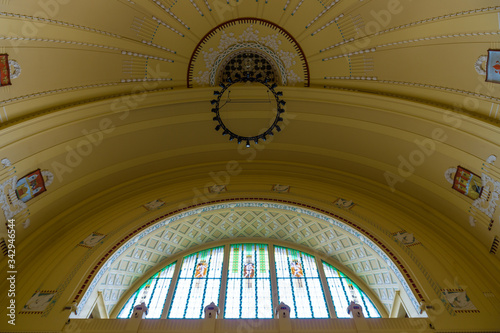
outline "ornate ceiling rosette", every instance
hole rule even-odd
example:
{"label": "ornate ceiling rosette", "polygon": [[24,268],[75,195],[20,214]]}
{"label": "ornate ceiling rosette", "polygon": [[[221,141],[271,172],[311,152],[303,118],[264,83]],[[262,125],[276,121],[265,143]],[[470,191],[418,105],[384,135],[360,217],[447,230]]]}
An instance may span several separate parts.
{"label": "ornate ceiling rosette", "polygon": [[300,85],[309,86],[309,69],[304,53],[293,37],[287,32],[275,24],[265,20],[253,18],[241,18],[225,22],[213,29],[200,40],[191,57],[188,69],[188,87],[205,86],[215,86],[222,82],[227,81],[227,77],[234,73],[238,72],[243,76],[260,74],[265,77],[273,78],[273,82],[281,85],[294,86]]}

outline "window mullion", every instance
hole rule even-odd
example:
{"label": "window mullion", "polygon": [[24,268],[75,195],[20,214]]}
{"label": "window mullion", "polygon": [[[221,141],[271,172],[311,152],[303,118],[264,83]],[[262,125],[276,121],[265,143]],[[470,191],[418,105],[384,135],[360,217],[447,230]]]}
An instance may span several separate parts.
{"label": "window mullion", "polygon": [[219,297],[219,301],[220,317],[223,318],[224,316],[225,304],[227,285],[227,279],[229,267],[229,263],[230,251],[231,246],[229,245],[224,245],[223,263],[221,281]]}
{"label": "window mullion", "polygon": [[269,244],[269,249],[268,253],[269,257],[269,263],[271,282],[272,298],[273,318],[275,318],[275,313],[274,309],[278,306],[279,302],[278,295],[278,287],[276,273],[276,267],[274,251],[274,246],[273,244]]}
{"label": "window mullion", "polygon": [[330,318],[337,318],[335,307],[328,283],[324,270],[323,264],[321,259],[316,256],[315,258],[320,278],[321,285],[324,293],[325,293],[328,309],[330,313]]}
{"label": "window mullion", "polygon": [[[164,305],[163,310],[161,317],[161,319],[166,319],[170,308],[173,296],[179,275],[180,275],[180,271],[182,264],[182,260],[178,260],[175,265],[175,269],[172,278]],[[181,261],[180,263],[178,262]]]}

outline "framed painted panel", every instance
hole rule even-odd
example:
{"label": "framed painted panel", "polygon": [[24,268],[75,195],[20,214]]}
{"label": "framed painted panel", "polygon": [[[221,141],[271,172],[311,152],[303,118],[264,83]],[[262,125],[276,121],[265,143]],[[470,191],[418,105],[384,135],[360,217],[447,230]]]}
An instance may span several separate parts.
{"label": "framed painted panel", "polygon": [[474,173],[464,168],[458,166],[456,171],[452,188],[474,200],[480,197],[482,190],[482,181],[481,177]]}
{"label": "framed painted panel", "polygon": [[500,50],[488,50],[488,58],[486,68],[486,82],[500,83]]}

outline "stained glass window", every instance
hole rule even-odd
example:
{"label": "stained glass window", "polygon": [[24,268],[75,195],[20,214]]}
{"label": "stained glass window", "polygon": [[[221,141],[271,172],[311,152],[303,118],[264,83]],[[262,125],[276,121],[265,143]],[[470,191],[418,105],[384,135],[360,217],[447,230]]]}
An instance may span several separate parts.
{"label": "stained glass window", "polygon": [[151,319],[159,319],[161,316],[166,298],[175,269],[175,261],[161,270],[154,275],[133,294],[126,303],[119,314],[117,318],[131,318],[134,306],[144,302],[148,308],[148,313],[146,318]]}
{"label": "stained glass window", "polygon": [[224,318],[273,318],[273,313],[269,262],[268,255],[268,246],[264,244],[236,244],[230,246],[230,252]]}
{"label": "stained glass window", "polygon": [[324,270],[327,281],[332,297],[335,308],[336,314],[338,318],[351,318],[346,309],[352,300],[362,306],[364,316],[367,318],[380,318],[380,314],[371,301],[361,289],[341,272],[332,266],[323,261]]}
{"label": "stained glass window", "polygon": [[223,255],[224,249],[223,246],[201,251],[184,257],[169,313],[168,318],[177,318],[181,319],[188,318],[203,318],[203,311],[204,307],[212,302],[218,305],[223,263]]}
{"label": "stained glass window", "polygon": [[[212,302],[219,306],[220,289],[226,288],[224,309],[221,308],[221,317],[232,319],[242,319],[273,318],[274,307],[278,304],[273,304],[273,292],[277,287],[278,301],[290,305],[290,318],[329,318],[329,313],[315,257],[297,250],[278,246],[274,247],[275,266],[270,268],[268,244],[255,244],[233,244],[229,245],[228,270],[223,272],[224,246],[204,250],[184,257],[180,268],[167,317],[174,319],[196,319],[204,317],[203,311],[205,306]],[[117,318],[131,318],[134,306],[144,302],[149,310],[146,318],[157,319],[161,317],[173,278],[176,265],[175,261],[152,276],[128,299]],[[360,304],[366,318],[381,318],[380,314],[368,296],[350,279],[334,267],[323,261],[323,267],[327,283],[338,318],[350,318],[347,309],[351,301]],[[271,285],[271,269],[275,269],[277,286]],[[222,286],[222,274],[227,274],[227,282]]]}
{"label": "stained glass window", "polygon": [[318,270],[314,257],[299,251],[291,249],[275,246],[275,260],[279,302],[283,302],[291,307],[290,318],[329,318],[325,297],[322,288]]}

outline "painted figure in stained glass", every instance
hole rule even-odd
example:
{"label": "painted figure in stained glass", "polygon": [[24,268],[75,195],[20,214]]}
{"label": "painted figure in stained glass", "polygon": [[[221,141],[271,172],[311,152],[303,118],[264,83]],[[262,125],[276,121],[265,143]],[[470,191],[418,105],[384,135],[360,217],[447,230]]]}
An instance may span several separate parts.
{"label": "painted figure in stained glass", "polygon": [[248,255],[245,262],[244,267],[243,277],[246,278],[253,278],[255,274],[255,269],[254,264],[252,261],[252,256]]}
{"label": "painted figure in stained glass", "polygon": [[[290,269],[292,277],[303,278],[304,276],[302,266],[299,260],[292,260],[290,265]],[[296,282],[295,282],[298,288],[302,288],[303,287],[303,283],[302,279],[297,279]]]}
{"label": "painted figure in stained glass", "polygon": [[299,278],[304,276],[302,267],[301,263],[297,260],[292,260],[291,263],[290,267],[292,276],[296,277],[300,277]]}
{"label": "painted figure in stained glass", "polygon": [[253,284],[252,283],[252,279],[255,275],[255,267],[253,262],[252,261],[252,256],[247,254],[243,269],[243,277],[247,279],[246,284],[247,288],[252,288]]}
{"label": "painted figure in stained glass", "polygon": [[208,266],[206,261],[204,259],[197,264],[195,274],[195,278],[202,278],[206,277]]}

